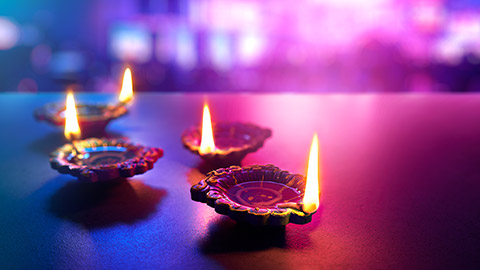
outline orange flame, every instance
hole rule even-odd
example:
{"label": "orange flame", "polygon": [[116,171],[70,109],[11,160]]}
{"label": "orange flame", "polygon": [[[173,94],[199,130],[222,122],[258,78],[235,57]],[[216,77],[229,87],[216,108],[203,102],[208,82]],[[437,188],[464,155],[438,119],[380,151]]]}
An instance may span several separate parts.
{"label": "orange flame", "polygon": [[209,107],[205,103],[203,111],[202,132],[201,142],[199,150],[200,155],[201,154],[205,154],[213,152],[215,149],[215,145],[213,136],[213,132],[211,119]]}
{"label": "orange flame", "polygon": [[320,176],[319,171],[319,148],[318,137],[315,132],[312,142],[309,155],[307,172],[305,193],[303,199],[303,210],[308,213],[314,212],[318,209],[319,203],[319,196],[320,192],[319,185]]}
{"label": "orange flame", "polygon": [[127,103],[133,100],[133,89],[132,74],[130,68],[126,68],[124,72],[122,87],[121,91],[119,95],[119,101],[123,103]]}
{"label": "orange flame", "polygon": [[77,114],[74,97],[72,92],[70,90],[67,95],[66,101],[65,120],[65,127],[64,134],[65,136],[68,140],[79,139],[81,135],[81,132],[78,121]]}

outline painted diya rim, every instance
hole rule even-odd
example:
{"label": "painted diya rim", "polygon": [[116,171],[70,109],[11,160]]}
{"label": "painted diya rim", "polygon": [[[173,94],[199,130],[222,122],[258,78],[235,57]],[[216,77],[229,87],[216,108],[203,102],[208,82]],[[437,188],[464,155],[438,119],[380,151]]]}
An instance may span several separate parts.
{"label": "painted diya rim", "polygon": [[272,136],[272,131],[267,128],[263,128],[251,123],[233,122],[216,122],[212,124],[215,141],[216,144],[220,140],[233,142],[228,146],[222,146],[211,153],[204,154],[200,154],[199,151],[201,139],[201,125],[191,127],[183,132],[182,137],[182,142],[185,147],[192,152],[198,155],[207,162],[225,165],[239,164],[242,159],[249,153],[255,152],[262,147],[267,139]]}
{"label": "painted diya rim", "polygon": [[89,138],[89,139],[75,141],[64,145],[50,154],[50,163],[52,168],[63,174],[69,174],[76,177],[81,181],[90,182],[104,181],[114,179],[131,177],[138,174],[142,174],[153,168],[153,164],[164,154],[162,148],[146,147],[138,144],[134,144],[122,139]]}
{"label": "painted diya rim", "polygon": [[241,167],[237,166],[233,166],[226,168],[222,168],[209,172],[206,178],[202,180],[197,184],[191,187],[191,196],[192,200],[205,203],[214,208],[216,212],[227,216],[239,222],[244,222],[256,225],[262,225],[283,226],[289,223],[300,224],[305,224],[311,221],[313,213],[304,212],[302,206],[302,201],[305,190],[305,180],[304,176],[297,174],[292,174],[273,165],[269,164],[267,165],[256,165]]}
{"label": "painted diya rim", "polygon": [[[94,103],[76,103],[77,112],[83,109],[81,108],[85,108],[88,110],[93,110],[100,113],[90,115],[86,114],[79,113],[78,118],[79,122],[108,122],[119,117],[123,116],[128,113],[128,109],[125,103],[119,103],[114,105],[110,104]],[[65,103],[49,103],[35,110],[34,114],[35,118],[39,121],[44,121],[56,126],[63,126],[65,123],[65,118],[62,113],[65,111]]]}

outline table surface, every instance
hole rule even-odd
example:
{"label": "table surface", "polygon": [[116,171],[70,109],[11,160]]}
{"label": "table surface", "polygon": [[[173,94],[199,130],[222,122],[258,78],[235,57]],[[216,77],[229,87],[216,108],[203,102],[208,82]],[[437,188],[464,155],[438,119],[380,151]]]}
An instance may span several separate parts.
{"label": "table surface", "polygon": [[[385,269],[465,267],[480,264],[480,108],[480,95],[372,95],[279,95],[219,94],[210,95],[190,94],[137,94],[129,115],[111,123],[108,128],[109,136],[123,136],[141,144],[163,148],[165,153],[152,170],[129,180],[100,185],[82,184],[71,176],[59,174],[49,167],[48,154],[65,142],[62,130],[34,120],[33,110],[45,103],[64,100],[64,94],[0,94],[0,139],[2,143],[0,161],[0,264],[4,268],[89,268],[123,269],[136,268],[252,269],[329,268],[380,268]],[[321,207],[308,225],[288,225],[284,228],[254,228],[238,224],[204,204],[191,201],[189,188],[203,177],[200,159],[183,148],[180,137],[184,129],[200,122],[202,106],[205,99],[209,102],[214,121],[245,121],[272,128],[274,134],[259,151],[246,156],[243,165],[272,163],[291,172],[304,174],[313,131],[319,132],[323,173]],[[78,94],[77,101],[112,101],[115,96]]]}

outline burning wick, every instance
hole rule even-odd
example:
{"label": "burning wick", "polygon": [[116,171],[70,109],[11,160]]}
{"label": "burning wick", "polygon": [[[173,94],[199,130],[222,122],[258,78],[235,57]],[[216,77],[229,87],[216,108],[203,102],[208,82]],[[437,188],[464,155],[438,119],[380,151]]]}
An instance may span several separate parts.
{"label": "burning wick", "polygon": [[300,210],[308,214],[314,213],[318,209],[319,203],[319,196],[320,192],[319,185],[319,148],[318,137],[315,132],[312,142],[309,154],[308,165],[307,170],[306,183],[304,196],[302,202],[296,203],[289,202],[277,204],[277,207],[282,208],[291,208],[295,209]]}
{"label": "burning wick", "polygon": [[120,103],[128,103],[132,101],[133,99],[133,91],[132,74],[130,68],[126,68],[124,72],[122,86],[121,91],[118,98]]}
{"label": "burning wick", "polygon": [[76,146],[75,139],[80,139],[81,135],[81,132],[78,121],[77,114],[74,97],[72,91],[68,91],[66,102],[65,119],[65,125],[64,134],[67,140],[70,140],[77,155],[81,153]]}
{"label": "burning wick", "polygon": [[72,92],[68,91],[67,97],[66,100],[65,121],[65,125],[64,134],[67,139],[67,140],[71,140],[78,139],[81,137],[81,133],[80,128],[78,122],[77,114],[74,97]]}
{"label": "burning wick", "polygon": [[215,145],[213,136],[213,132],[211,118],[209,108],[207,104],[205,104],[204,107],[203,111],[202,130],[201,142],[200,147],[198,151],[201,154],[207,154],[215,151]]}
{"label": "burning wick", "polygon": [[319,148],[318,137],[315,132],[312,142],[309,155],[306,182],[305,192],[303,200],[303,211],[309,213],[313,213],[318,209],[319,203],[319,195],[320,191],[319,186]]}

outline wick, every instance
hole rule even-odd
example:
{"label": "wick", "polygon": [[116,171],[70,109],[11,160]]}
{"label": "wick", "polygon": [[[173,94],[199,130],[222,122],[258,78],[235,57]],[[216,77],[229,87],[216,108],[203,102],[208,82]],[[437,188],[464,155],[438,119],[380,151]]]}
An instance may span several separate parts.
{"label": "wick", "polygon": [[276,207],[281,208],[292,208],[301,211],[303,207],[303,203],[296,202],[298,203],[292,202],[286,202],[284,203],[280,203],[276,205]]}
{"label": "wick", "polygon": [[133,98],[131,98],[125,101],[118,101],[116,105],[116,107],[129,107],[131,105]]}
{"label": "wick", "polygon": [[281,208],[291,208],[296,210],[301,211],[307,214],[311,214],[317,211],[306,211],[304,208],[304,206],[303,202],[287,202],[285,203],[280,203],[276,205],[276,207]]}
{"label": "wick", "polygon": [[83,157],[83,155],[81,151],[79,151],[78,146],[77,148],[76,142],[75,140],[71,140],[71,144],[73,147],[74,155],[79,158],[82,159]]}

